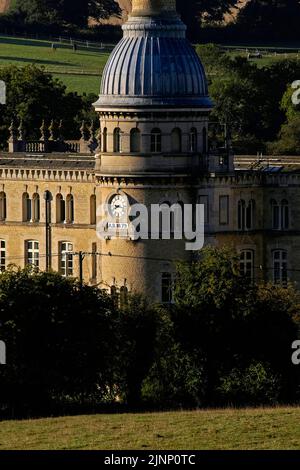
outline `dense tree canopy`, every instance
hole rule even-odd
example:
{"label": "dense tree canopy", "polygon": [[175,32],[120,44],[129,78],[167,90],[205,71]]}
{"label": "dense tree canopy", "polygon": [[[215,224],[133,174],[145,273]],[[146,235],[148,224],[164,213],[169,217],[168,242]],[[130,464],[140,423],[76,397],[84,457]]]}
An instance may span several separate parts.
{"label": "dense tree canopy", "polygon": [[64,84],[45,71],[41,68],[34,65],[29,65],[25,67],[10,66],[2,68],[0,72],[0,79],[5,81],[7,90],[7,102],[6,106],[0,105],[0,145],[5,147],[8,137],[8,129],[12,119],[22,119],[28,138],[39,138],[39,129],[43,119],[48,125],[53,118],[57,122],[63,119],[63,130],[65,138],[74,138],[78,137],[78,132],[82,119],[93,116],[91,109],[91,104],[96,98],[94,95],[82,97],[74,93],[67,92]]}
{"label": "dense tree canopy", "polygon": [[[299,107],[292,104],[292,82],[300,77],[300,64],[298,60],[278,60],[261,67],[243,57],[226,54],[218,46],[210,44],[196,47],[208,74],[209,86],[209,91],[215,105],[210,120],[219,122],[223,125],[226,124],[230,127],[233,141],[233,145],[235,153],[250,153],[265,152],[274,148],[267,143],[277,141],[281,128],[286,122],[288,117],[298,112]],[[289,131],[289,139],[296,137],[293,126]],[[298,145],[294,145],[294,153],[298,151]],[[288,129],[284,128],[282,132],[286,133]]]}
{"label": "dense tree canopy", "polygon": [[96,401],[110,399],[110,387],[113,387],[113,359],[111,345],[114,341],[114,333],[112,327],[115,309],[111,298],[102,291],[85,286],[81,287],[75,280],[64,278],[54,273],[36,273],[29,269],[19,270],[13,268],[2,274],[0,281],[0,316],[1,338],[7,344],[7,365],[0,368],[0,407],[3,412],[7,408],[17,413],[43,413],[47,408],[49,413],[53,404],[65,399],[82,401],[87,397],[94,396]]}
{"label": "dense tree canopy", "polygon": [[79,26],[87,26],[88,18],[91,17],[97,20],[107,18],[113,15],[120,15],[120,9],[117,2],[113,0],[27,0],[16,0],[12,12],[14,12],[22,17],[25,23],[37,23],[46,24],[57,23],[62,25],[69,24]]}
{"label": "dense tree canopy", "polygon": [[209,22],[219,22],[223,20],[224,14],[229,12],[231,8],[236,7],[240,0],[192,0],[187,1],[183,0],[177,0],[177,8],[181,15],[183,20],[188,27],[188,32],[191,37],[196,38],[202,23]]}
{"label": "dense tree canopy", "polygon": [[270,33],[278,35],[278,37],[282,39],[281,35],[284,34],[284,36],[292,34],[299,30],[300,16],[300,4],[298,0],[267,0],[250,0],[240,12],[238,16],[237,21],[242,27],[255,32],[260,32],[266,35],[270,34]]}
{"label": "dense tree canopy", "polygon": [[79,284],[76,280],[64,278],[54,273],[41,273],[28,268],[23,270],[11,267],[0,276],[0,339],[7,345],[7,364],[0,368],[0,416],[23,416],[69,412],[73,405],[82,412],[85,405],[94,410],[117,401],[132,409],[153,405],[157,407],[186,407],[234,404],[259,404],[297,401],[300,381],[299,369],[292,364],[292,344],[296,339],[299,326],[299,293],[291,286],[251,283],[239,272],[238,257],[228,249],[205,248],[198,259],[191,264],[178,265],[174,304],[167,306],[154,306],[140,295],[130,294],[119,304],[116,298],[97,288]]}

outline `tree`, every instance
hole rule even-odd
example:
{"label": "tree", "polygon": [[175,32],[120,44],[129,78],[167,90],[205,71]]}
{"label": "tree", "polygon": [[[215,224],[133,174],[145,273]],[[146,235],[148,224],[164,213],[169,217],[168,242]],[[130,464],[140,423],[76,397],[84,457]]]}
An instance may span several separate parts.
{"label": "tree", "polygon": [[39,273],[28,269],[16,270],[12,267],[2,274],[0,280],[0,314],[1,338],[7,344],[7,365],[0,368],[0,397],[1,409],[7,409],[7,413],[26,414],[50,414],[55,408],[69,403],[82,404],[85,400],[94,404],[114,400],[114,352],[116,343],[114,333],[115,309],[111,298],[101,290],[87,286],[81,286],[74,280],[64,278],[54,273]]}
{"label": "tree", "polygon": [[239,0],[191,0],[187,1],[183,0],[177,0],[177,8],[184,22],[188,27],[189,36],[196,40],[199,34],[199,28],[203,23],[218,22],[222,21],[225,13],[227,13],[239,4]]}
{"label": "tree", "polygon": [[300,155],[300,131],[299,133],[300,125],[300,115],[290,118],[286,123],[282,125],[280,132],[278,136],[278,140],[269,144],[268,149],[271,154],[278,155]]}
{"label": "tree", "polygon": [[[286,119],[281,127],[276,141],[269,143],[268,150],[271,154],[284,155],[300,155],[300,104],[295,104],[293,100],[293,94],[295,93],[295,89],[289,84],[282,98],[280,109],[284,112]],[[292,76],[297,77],[295,71]],[[300,67],[298,72],[300,75]]]}
{"label": "tree", "polygon": [[113,0],[27,0],[16,0],[11,12],[17,16],[21,17],[24,22],[29,24],[32,23],[49,24],[72,25],[83,27],[87,27],[89,18],[93,18],[96,20],[109,18],[111,15],[119,16],[121,12],[119,5]]}
{"label": "tree", "polygon": [[142,388],[143,381],[147,375],[153,361],[155,339],[159,322],[159,318],[156,312],[144,297],[138,295],[130,295],[127,304],[121,309],[118,326],[118,350],[116,351],[120,368],[119,371],[118,387],[122,398],[129,406],[140,406],[141,402]]}
{"label": "tree", "polygon": [[[184,351],[195,354],[202,358],[207,385],[206,392],[207,404],[217,403],[224,398],[219,387],[227,383],[225,379],[229,375],[247,378],[247,370],[255,371],[256,365],[262,374],[262,382],[253,384],[253,390],[257,390],[256,402],[259,403],[262,383],[268,387],[276,376],[278,393],[277,398],[282,400],[295,399],[300,375],[291,364],[291,344],[297,336],[298,327],[299,293],[291,286],[286,287],[270,284],[255,285],[239,273],[239,258],[227,248],[205,248],[200,254],[199,260],[190,265],[180,264],[178,268],[175,296],[175,306],[172,316],[175,327],[175,337]],[[239,401],[243,396],[241,387]],[[268,393],[272,394],[272,390],[268,388]],[[254,400],[253,393],[250,400]]]}
{"label": "tree", "polygon": [[175,329],[175,324],[172,320],[172,313],[166,309],[161,308],[157,311],[159,320],[153,350],[153,362],[148,374],[144,380],[142,386],[142,400],[148,404],[172,408],[177,407],[198,407],[202,405],[205,396],[207,383],[205,371],[204,358],[198,355],[198,351],[189,351],[185,350],[182,344],[176,339]]}
{"label": "tree", "polygon": [[298,0],[267,0],[250,0],[243,9],[242,8],[238,14],[237,23],[245,29],[255,33],[259,33],[265,37],[270,34],[274,37],[282,38],[282,34],[286,37],[294,36],[296,31],[299,29],[300,15],[300,5]]}
{"label": "tree", "polygon": [[63,119],[63,130],[65,138],[78,138],[79,123],[87,116],[96,118],[95,114],[90,112],[92,102],[97,98],[93,95],[81,97],[74,93],[67,92],[65,85],[43,69],[34,65],[29,65],[25,67],[10,66],[2,68],[0,72],[0,79],[5,81],[7,90],[7,102],[6,106],[0,105],[0,122],[1,138],[0,145],[5,148],[8,138],[8,129],[12,120],[16,118],[22,119],[29,139],[39,139],[39,129],[43,120],[50,124],[51,118],[58,122]]}
{"label": "tree", "polygon": [[242,57],[233,58],[219,50],[216,46],[207,45],[196,48],[209,73],[209,91],[215,106],[211,115],[211,120],[226,124],[230,127],[231,131],[234,151],[238,153],[255,154],[261,151],[266,151],[267,143],[277,140],[281,127],[286,121],[288,113],[296,112],[292,104],[290,87],[290,95],[284,98],[287,108],[282,101],[288,85],[300,76],[300,65],[298,60],[284,60],[276,62],[268,66],[260,67]]}

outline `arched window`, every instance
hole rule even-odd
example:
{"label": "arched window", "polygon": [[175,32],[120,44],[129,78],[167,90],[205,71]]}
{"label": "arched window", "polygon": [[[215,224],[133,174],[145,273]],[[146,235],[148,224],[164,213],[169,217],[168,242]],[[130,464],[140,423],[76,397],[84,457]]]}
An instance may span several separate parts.
{"label": "arched window", "polygon": [[240,274],[244,276],[249,280],[253,280],[254,276],[254,254],[253,250],[242,250],[240,254]]}
{"label": "arched window", "polygon": [[281,283],[286,284],[288,279],[287,272],[287,251],[285,250],[274,250],[273,253],[273,281],[276,283]]}
{"label": "arched window", "polygon": [[92,195],[90,198],[90,223],[91,225],[95,225],[96,223],[96,195]]}
{"label": "arched window", "polygon": [[4,192],[0,192],[0,221],[5,221],[7,216],[6,196],[6,193]]}
{"label": "arched window", "polygon": [[244,200],[239,200],[238,203],[238,228],[239,230],[243,230],[245,229],[246,217],[246,204]]}
{"label": "arched window", "polygon": [[193,152],[197,152],[198,148],[198,137],[197,130],[196,128],[192,128],[189,135],[189,151],[195,153]]}
{"label": "arched window", "polygon": [[39,222],[40,220],[40,199],[39,194],[35,193],[33,196],[32,200],[33,214],[33,222]]}
{"label": "arched window", "polygon": [[115,153],[119,153],[121,150],[121,132],[120,128],[116,128],[114,129],[113,138],[113,150]]}
{"label": "arched window", "polygon": [[180,153],[182,150],[182,134],[180,129],[178,128],[174,128],[171,134],[171,144],[172,152],[176,153]]}
{"label": "arched window", "polygon": [[74,222],[74,197],[72,194],[68,194],[66,200],[66,222],[69,224]]}
{"label": "arched window", "polygon": [[255,201],[251,199],[248,203],[248,205],[245,204],[247,203],[243,200],[239,200],[238,205],[238,229],[241,230],[249,230],[253,229],[254,225],[254,217],[255,205]]}
{"label": "arched window", "polygon": [[272,229],[275,230],[285,230],[289,228],[289,204],[287,200],[283,199],[279,205],[276,200],[272,199],[271,201],[272,223]]}
{"label": "arched window", "polygon": [[32,211],[31,200],[28,193],[26,192],[24,192],[22,198],[22,210],[23,214],[22,216],[23,222],[27,222],[32,220]]}
{"label": "arched window", "polygon": [[141,134],[139,129],[135,128],[131,130],[130,135],[130,152],[134,153],[139,152],[140,152],[141,146]]}
{"label": "arched window", "polygon": [[281,227],[284,231],[285,230],[289,228],[289,204],[287,200],[282,200],[281,205]]}
{"label": "arched window", "polygon": [[279,228],[279,221],[280,215],[279,217],[280,212],[279,210],[279,206],[276,200],[272,199],[271,202],[272,220],[272,229],[278,230]]}
{"label": "arched window", "polygon": [[102,150],[105,154],[107,151],[107,129],[106,126],[103,130],[102,148]]}
{"label": "arched window", "polygon": [[207,152],[207,131],[205,127],[204,126],[202,133],[202,149],[204,154],[208,153]]}
{"label": "arched window", "polygon": [[65,221],[65,202],[62,195],[61,194],[57,194],[56,199],[56,222],[59,223],[64,223]]}
{"label": "arched window", "polygon": [[248,205],[246,209],[246,229],[249,230],[253,229],[254,227],[255,206],[255,201],[252,199],[251,199],[248,204]]}
{"label": "arched window", "polygon": [[151,152],[156,153],[160,153],[162,150],[162,134],[160,129],[156,128],[151,131]]}

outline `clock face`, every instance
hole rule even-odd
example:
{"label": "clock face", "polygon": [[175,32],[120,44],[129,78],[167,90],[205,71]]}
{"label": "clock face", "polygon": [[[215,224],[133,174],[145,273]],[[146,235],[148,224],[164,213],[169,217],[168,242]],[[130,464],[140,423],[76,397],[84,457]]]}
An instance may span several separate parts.
{"label": "clock face", "polygon": [[120,217],[124,215],[125,215],[127,208],[127,199],[125,196],[119,195],[115,195],[111,200],[110,204],[110,208],[111,212],[114,217]]}

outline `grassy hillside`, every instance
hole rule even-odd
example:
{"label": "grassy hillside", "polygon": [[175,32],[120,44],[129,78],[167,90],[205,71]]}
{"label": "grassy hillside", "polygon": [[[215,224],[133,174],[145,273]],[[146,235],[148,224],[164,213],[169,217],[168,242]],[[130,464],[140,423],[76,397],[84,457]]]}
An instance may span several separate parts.
{"label": "grassy hillside", "polygon": [[0,0],[0,13],[2,13],[6,12],[9,8],[12,2],[11,0]]}
{"label": "grassy hillside", "polygon": [[55,418],[20,421],[6,421],[0,423],[0,450],[64,449],[143,450],[167,450],[244,449],[300,449],[300,408],[277,408],[273,409],[221,410],[143,414],[101,415]]}
{"label": "grassy hillside", "polygon": [[[83,44],[76,53],[72,50],[72,46],[69,44],[54,43],[58,46],[55,53],[51,48],[52,41],[37,40],[5,36],[0,36],[0,67],[11,64],[23,66],[29,63],[33,63],[45,67],[45,70],[51,73],[65,83],[68,89],[80,93],[93,93],[98,94],[99,90],[102,72],[109,55],[111,48],[93,47],[91,42],[88,48]],[[268,51],[265,47],[258,46],[259,50],[263,53],[263,59],[251,59],[260,66],[269,65],[275,61],[282,60],[289,58],[296,58],[300,59],[300,54],[296,50],[286,48],[286,54],[282,48],[275,55],[274,48]],[[228,47],[230,54],[246,56],[246,45]],[[256,47],[251,46],[255,51]]]}
{"label": "grassy hillside", "polygon": [[12,37],[0,36],[0,67],[11,64],[23,66],[29,63],[34,63],[43,67],[65,83],[70,91],[76,91],[80,94],[85,92],[98,94],[102,72],[109,55],[109,51],[104,49],[80,47],[77,52],[73,52],[71,45],[64,45],[57,43],[57,49],[54,53],[51,48],[51,41],[33,40]]}

